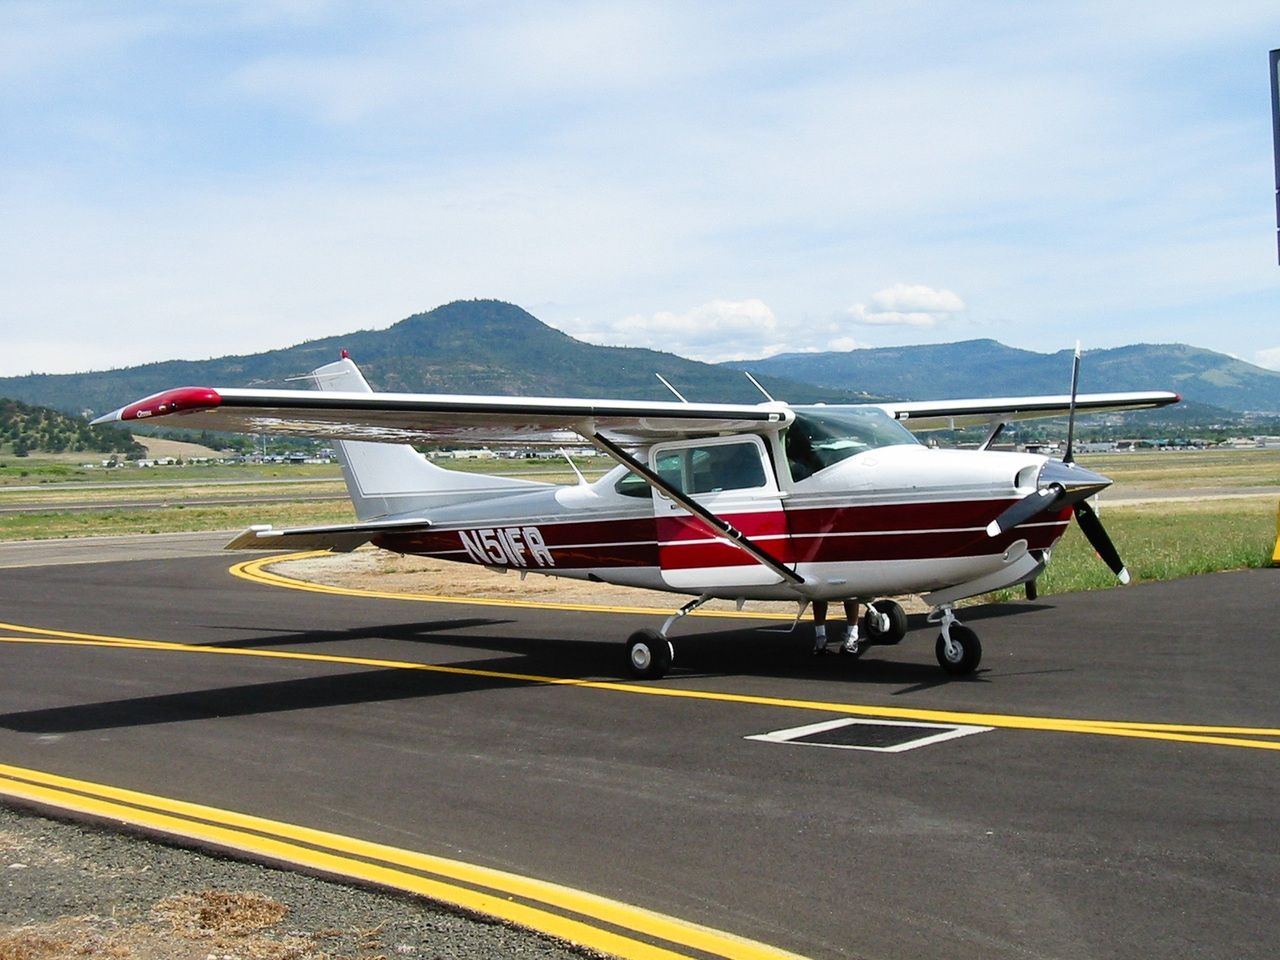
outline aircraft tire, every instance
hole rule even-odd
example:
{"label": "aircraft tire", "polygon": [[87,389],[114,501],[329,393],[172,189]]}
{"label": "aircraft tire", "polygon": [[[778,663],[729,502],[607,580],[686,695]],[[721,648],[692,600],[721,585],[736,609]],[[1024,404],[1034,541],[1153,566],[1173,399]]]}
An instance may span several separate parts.
{"label": "aircraft tire", "polygon": [[630,676],[639,679],[659,679],[667,673],[673,658],[673,649],[670,641],[656,630],[647,628],[635,632],[628,639],[626,646],[627,670]]}
{"label": "aircraft tire", "polygon": [[960,623],[953,623],[950,628],[950,634],[953,645],[959,647],[959,656],[954,659],[947,657],[947,645],[943,635],[939,634],[935,649],[937,660],[944,671],[956,677],[971,674],[979,665],[982,654],[981,644],[975,632]]}
{"label": "aircraft tire", "polygon": [[887,616],[889,620],[889,629],[885,633],[876,629],[875,618],[864,617],[864,630],[871,644],[880,645],[895,645],[905,637],[908,627],[907,615],[901,606],[894,600],[877,600],[869,606],[874,610]]}

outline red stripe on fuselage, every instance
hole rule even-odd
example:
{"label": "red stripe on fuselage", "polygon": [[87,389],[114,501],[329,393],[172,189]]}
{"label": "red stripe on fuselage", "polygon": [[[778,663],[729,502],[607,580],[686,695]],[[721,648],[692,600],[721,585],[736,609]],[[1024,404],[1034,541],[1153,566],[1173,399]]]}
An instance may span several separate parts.
{"label": "red stripe on fuselage", "polygon": [[[984,530],[1014,499],[991,500],[805,508],[726,515],[723,519],[750,537],[761,540],[761,547],[784,563],[837,562],[866,562],[999,555],[1017,540],[1025,539],[1030,549],[1047,549],[1063,534],[1071,513],[1069,507],[993,539]],[[555,562],[552,568],[528,562],[529,569],[567,569],[660,566],[670,569],[690,569],[707,566],[748,566],[759,562],[736,546],[716,538],[698,522],[686,516],[651,517],[598,520],[537,521],[509,526],[536,526]],[[410,534],[385,533],[375,538],[375,545],[397,552],[478,564],[462,541],[459,530],[434,529]],[[508,526],[500,522],[491,527],[465,527],[467,536]],[[659,532],[664,538],[660,559],[658,545]],[[512,566],[494,560],[491,565]]]}

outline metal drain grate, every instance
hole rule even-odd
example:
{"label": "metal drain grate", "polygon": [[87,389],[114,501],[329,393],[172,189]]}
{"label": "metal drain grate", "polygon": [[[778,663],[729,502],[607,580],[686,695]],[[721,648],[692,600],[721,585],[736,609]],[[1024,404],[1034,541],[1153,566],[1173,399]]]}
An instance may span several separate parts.
{"label": "metal drain grate", "polygon": [[987,732],[994,728],[974,725],[941,724],[871,719],[845,718],[761,734],[747,736],[745,739],[779,743],[786,743],[842,749],[882,752],[901,752],[977,733]]}

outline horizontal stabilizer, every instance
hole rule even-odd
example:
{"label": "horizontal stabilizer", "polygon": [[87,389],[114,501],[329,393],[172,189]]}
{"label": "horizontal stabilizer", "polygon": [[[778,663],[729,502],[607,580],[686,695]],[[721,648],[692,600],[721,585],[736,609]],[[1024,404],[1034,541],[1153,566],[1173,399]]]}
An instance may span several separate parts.
{"label": "horizontal stabilizer", "polygon": [[267,525],[251,526],[226,545],[223,549],[264,551],[281,550],[330,550],[336,552],[351,552],[369,541],[379,533],[424,530],[430,527],[430,522],[422,517],[396,520],[298,528],[277,529]]}

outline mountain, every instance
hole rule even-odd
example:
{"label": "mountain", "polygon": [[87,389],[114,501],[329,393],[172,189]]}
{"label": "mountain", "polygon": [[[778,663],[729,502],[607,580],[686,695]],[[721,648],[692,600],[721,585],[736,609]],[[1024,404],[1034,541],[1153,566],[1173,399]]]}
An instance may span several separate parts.
{"label": "mountain", "polygon": [[[1065,394],[1070,390],[1071,350],[1048,354],[1012,348],[987,338],[948,344],[866,349],[840,352],[782,354],[762,360],[729,362],[722,366],[848,391],[865,391],[878,396],[925,400],[978,396]],[[1079,384],[1082,393],[1160,389],[1178,392],[1188,401],[1238,412],[1280,413],[1280,374],[1207,350],[1179,344],[1165,345],[1143,344],[1084,352]]]}
{"label": "mountain", "polygon": [[[307,383],[289,382],[349,350],[376,390],[441,393],[663,399],[671,397],[653,375],[660,373],[692,401],[756,402],[761,397],[739,371],[750,370],[773,395],[793,402],[859,400],[869,396],[916,399],[1066,393],[1070,381],[1071,351],[1046,354],[1012,348],[988,339],[940,345],[781,355],[765,359],[711,365],[648,349],[588,345],[548,326],[517,306],[493,300],[457,301],[407,318],[384,330],[365,330],[256,354],[199,361],[170,361],[102,372],[0,378],[0,395],[69,412],[103,412],[164,389],[181,385],[307,387]],[[1081,371],[1081,391],[1167,389],[1181,393],[1189,402],[1235,411],[1280,412],[1280,375],[1210,351],[1182,345],[1143,345],[1087,352]]]}
{"label": "mountain", "polygon": [[[762,398],[742,374],[722,366],[707,364],[652,350],[588,345],[548,326],[517,306],[492,300],[457,301],[408,318],[384,330],[366,330],[257,354],[198,361],[170,361],[116,370],[66,375],[35,375],[0,378],[0,395],[72,412],[105,412],[138,398],[176,385],[305,387],[309,384],[287,382],[337,358],[347,348],[376,390],[501,395],[580,396],[629,399],[671,399],[654,374],[661,373],[691,401],[756,402]],[[839,400],[844,393],[767,376],[761,381],[772,394],[792,400]]]}
{"label": "mountain", "polygon": [[89,452],[140,455],[145,452],[125,430],[106,426],[90,426],[86,420],[44,407],[34,406],[0,397],[0,444],[10,449],[16,457],[25,457],[31,452]]}

